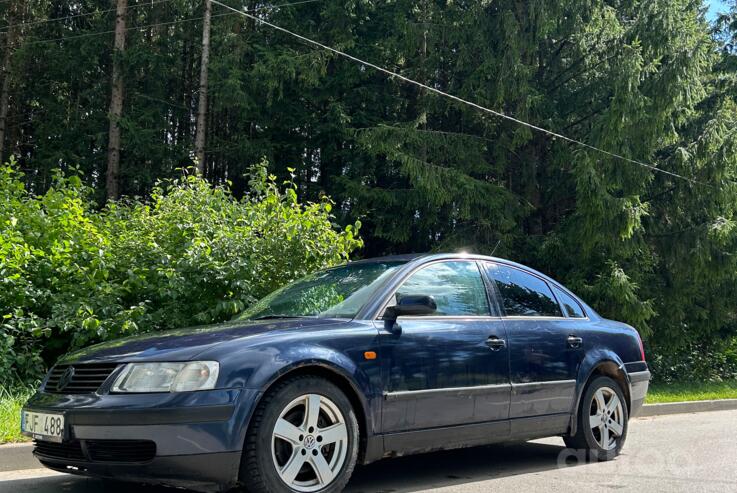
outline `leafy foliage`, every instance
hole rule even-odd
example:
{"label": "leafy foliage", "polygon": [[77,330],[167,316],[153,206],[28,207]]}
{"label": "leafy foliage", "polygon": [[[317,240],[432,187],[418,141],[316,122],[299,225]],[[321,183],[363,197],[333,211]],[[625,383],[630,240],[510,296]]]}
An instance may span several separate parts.
{"label": "leafy foliage", "polygon": [[[737,2],[712,27],[704,17],[703,2],[688,0],[563,0],[552,2],[395,0],[327,0],[278,8],[260,8],[260,17],[447,92],[610,151],[690,178],[686,181],[570,144],[478,111],[297,42],[284,34],[217,8],[213,19],[205,177],[215,185],[227,185],[237,199],[251,192],[246,165],[267,156],[270,171],[282,180],[290,179],[289,165],[298,164],[294,181],[300,196],[318,203],[325,194],[336,200],[336,221],[344,225],[363,221],[364,256],[461,248],[508,257],[545,271],[571,287],[603,314],[637,326],[655,353],[674,358],[705,338],[719,346],[737,333],[737,118]],[[136,249],[145,261],[110,292],[96,294],[111,301],[91,308],[89,333],[123,330],[121,323],[161,323],[166,304],[187,294],[185,281],[209,290],[217,281],[224,305],[203,305],[192,299],[184,318],[204,319],[222,312],[239,300],[234,271],[220,268],[227,247],[204,240],[185,249],[187,235],[205,234],[215,223],[169,229],[166,242],[146,227],[162,192],[158,180],[178,177],[177,169],[191,164],[198,93],[201,2],[173,0],[129,8],[126,50],[123,61],[126,98],[122,121],[121,190],[127,196],[152,197],[149,211],[128,203],[108,207],[104,224],[93,220],[66,249],[87,252],[85,261],[100,265],[94,276],[127,276],[127,268],[94,255],[100,250],[131,259]],[[57,183],[53,169],[77,166],[89,190],[78,199],[103,205],[112,35],[114,20],[109,3],[98,0],[0,2],[0,16],[9,20],[12,3],[24,22],[59,20],[26,24],[20,31],[9,70],[11,101],[4,155],[16,155],[28,189],[42,196]],[[17,319],[27,324],[17,338],[38,330],[34,316],[47,320],[52,313],[37,315],[19,299]],[[64,317],[83,310],[84,288],[79,288]],[[47,300],[49,286],[34,283],[30,298]],[[168,299],[158,292],[171,270],[175,270]],[[206,277],[187,274],[190,264],[206,266]],[[127,297],[126,288],[145,290],[145,298]],[[111,242],[108,230],[119,227],[120,243]],[[136,234],[152,242],[144,255]],[[52,251],[48,269],[61,268]],[[264,7],[259,2],[245,2],[247,9]]]}
{"label": "leafy foliage", "polygon": [[675,353],[663,352],[652,355],[649,359],[649,363],[653,372],[656,382],[667,384],[682,382],[690,382],[697,385],[702,382],[712,382],[737,381],[737,338],[730,341],[713,344],[702,344],[681,352]]}
{"label": "leafy foliage", "polygon": [[279,286],[315,270],[343,262],[362,243],[358,236],[359,223],[336,229],[331,214],[332,203],[326,198],[316,203],[299,203],[294,183],[286,182],[282,190],[262,165],[252,168],[250,194],[237,201],[226,187],[214,187],[196,175],[187,174],[156,186],[149,201],[130,200],[112,204],[97,212],[89,198],[92,192],[77,176],[55,175],[54,184],[41,197],[26,191],[20,174],[11,166],[0,167],[0,312],[4,320],[0,330],[0,381],[33,380],[43,371],[42,353],[48,360],[71,348],[78,348],[94,342],[137,333],[223,321]]}

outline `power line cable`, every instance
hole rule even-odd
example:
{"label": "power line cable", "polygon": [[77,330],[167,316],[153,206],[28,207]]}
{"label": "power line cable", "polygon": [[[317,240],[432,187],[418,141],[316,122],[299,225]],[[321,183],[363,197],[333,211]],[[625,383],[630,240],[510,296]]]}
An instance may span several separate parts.
{"label": "power line cable", "polygon": [[[111,9],[101,10],[51,18],[3,26],[0,29],[0,34],[7,33],[10,27],[15,27],[15,28],[67,20],[96,15],[100,15],[116,11],[116,8]],[[149,7],[172,1],[173,0],[157,0],[149,2],[143,2],[136,4],[127,6],[128,10],[144,7]]]}
{"label": "power line cable", "polygon": [[[89,33],[40,40],[26,41],[22,45],[32,45],[53,42],[92,37],[115,33],[115,30],[110,30],[106,31],[100,31]],[[136,26],[126,28],[125,31],[139,30],[154,27],[172,25],[187,22],[202,20],[205,16],[193,17],[195,18],[182,19],[174,21]],[[262,7],[248,11],[249,12],[258,12],[264,10],[271,10],[309,3],[320,2],[324,0],[303,0],[301,1]],[[237,13],[247,12],[235,10],[232,12],[215,14],[210,17],[215,18],[227,16]]]}
{"label": "power line cable", "polygon": [[[90,16],[116,12],[115,8],[110,9],[101,10],[76,14],[47,19],[38,20],[15,24],[11,27],[21,27],[61,21]],[[312,3],[323,0],[305,0],[292,3],[262,7],[250,10],[254,12],[258,11],[308,3]],[[128,10],[144,7],[149,7],[172,1],[173,0],[153,0],[150,2],[143,2],[127,6]],[[11,26],[9,25],[0,27],[0,34],[6,34]]]}
{"label": "power line cable", "polygon": [[245,9],[242,11],[230,8],[238,13],[245,12],[259,12],[263,10],[273,10],[281,8],[300,5],[305,4],[322,2],[325,0],[299,0],[294,2],[271,5],[267,5],[251,9]]}
{"label": "power line cable", "polygon": [[[115,30],[108,30],[82,34],[40,40],[28,41],[24,42],[23,45],[33,45],[52,42],[70,40],[97,36],[115,33]],[[126,28],[125,31],[129,31],[138,30],[161,26],[167,26],[187,22],[191,22],[204,19],[205,18],[203,16],[167,22],[150,24],[130,27]],[[233,14],[231,13],[222,13],[220,14],[212,15],[212,18],[221,17]]]}
{"label": "power line cable", "polygon": [[662,169],[654,165],[626,157],[616,153],[605,150],[584,142],[524,121],[501,112],[493,110],[409,78],[398,73],[359,58],[337,49],[301,35],[244,11],[238,10],[217,0],[209,0],[213,3],[291,36],[360,64],[371,68],[408,83],[463,104],[548,135],[626,162],[633,164],[679,179],[687,181],[693,184],[699,184],[711,187],[713,186],[673,172]]}

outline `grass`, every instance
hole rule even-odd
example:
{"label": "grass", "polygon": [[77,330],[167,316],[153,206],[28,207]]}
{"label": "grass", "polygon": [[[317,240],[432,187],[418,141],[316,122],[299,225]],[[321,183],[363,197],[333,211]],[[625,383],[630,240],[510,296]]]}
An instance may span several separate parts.
{"label": "grass", "polygon": [[731,399],[737,398],[737,380],[710,383],[684,382],[666,384],[656,383],[651,385],[647,396],[646,403],[661,403],[704,400]]}
{"label": "grass", "polygon": [[0,444],[26,441],[30,439],[20,434],[20,415],[21,407],[32,394],[33,389],[9,391],[0,387]]}

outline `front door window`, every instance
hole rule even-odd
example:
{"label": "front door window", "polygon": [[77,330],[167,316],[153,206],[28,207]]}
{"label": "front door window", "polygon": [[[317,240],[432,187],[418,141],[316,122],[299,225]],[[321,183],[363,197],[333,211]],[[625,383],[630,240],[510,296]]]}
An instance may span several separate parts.
{"label": "front door window", "polygon": [[403,296],[410,295],[425,295],[433,297],[437,305],[437,312],[432,316],[489,316],[490,312],[484,284],[476,263],[467,261],[451,261],[432,264],[412,274],[397,291],[394,302]]}

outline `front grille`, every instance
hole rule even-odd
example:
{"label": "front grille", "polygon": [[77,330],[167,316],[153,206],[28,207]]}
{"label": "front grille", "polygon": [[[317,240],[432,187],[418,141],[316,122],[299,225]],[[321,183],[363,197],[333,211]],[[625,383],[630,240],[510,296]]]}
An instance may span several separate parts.
{"label": "front grille", "polygon": [[146,440],[87,440],[85,443],[90,459],[97,462],[147,462],[153,459],[156,454],[156,446],[155,442]]}
{"label": "front grille", "polygon": [[[87,364],[65,365],[58,365],[53,368],[50,373],[44,389],[46,392],[53,393],[73,394],[82,393],[93,393],[99,388],[116,368],[119,364],[113,363],[111,364]],[[59,382],[71,366],[73,369],[73,374],[67,383],[59,388]]]}
{"label": "front grille", "polygon": [[42,441],[34,441],[34,452],[39,455],[45,457],[57,459],[84,461],[86,460],[79,441],[74,441],[61,443],[57,443]]}
{"label": "front grille", "polygon": [[156,454],[156,443],[148,440],[74,440],[69,442],[58,443],[43,441],[34,441],[34,452],[41,458],[80,462],[113,462],[140,463],[152,461]]}

